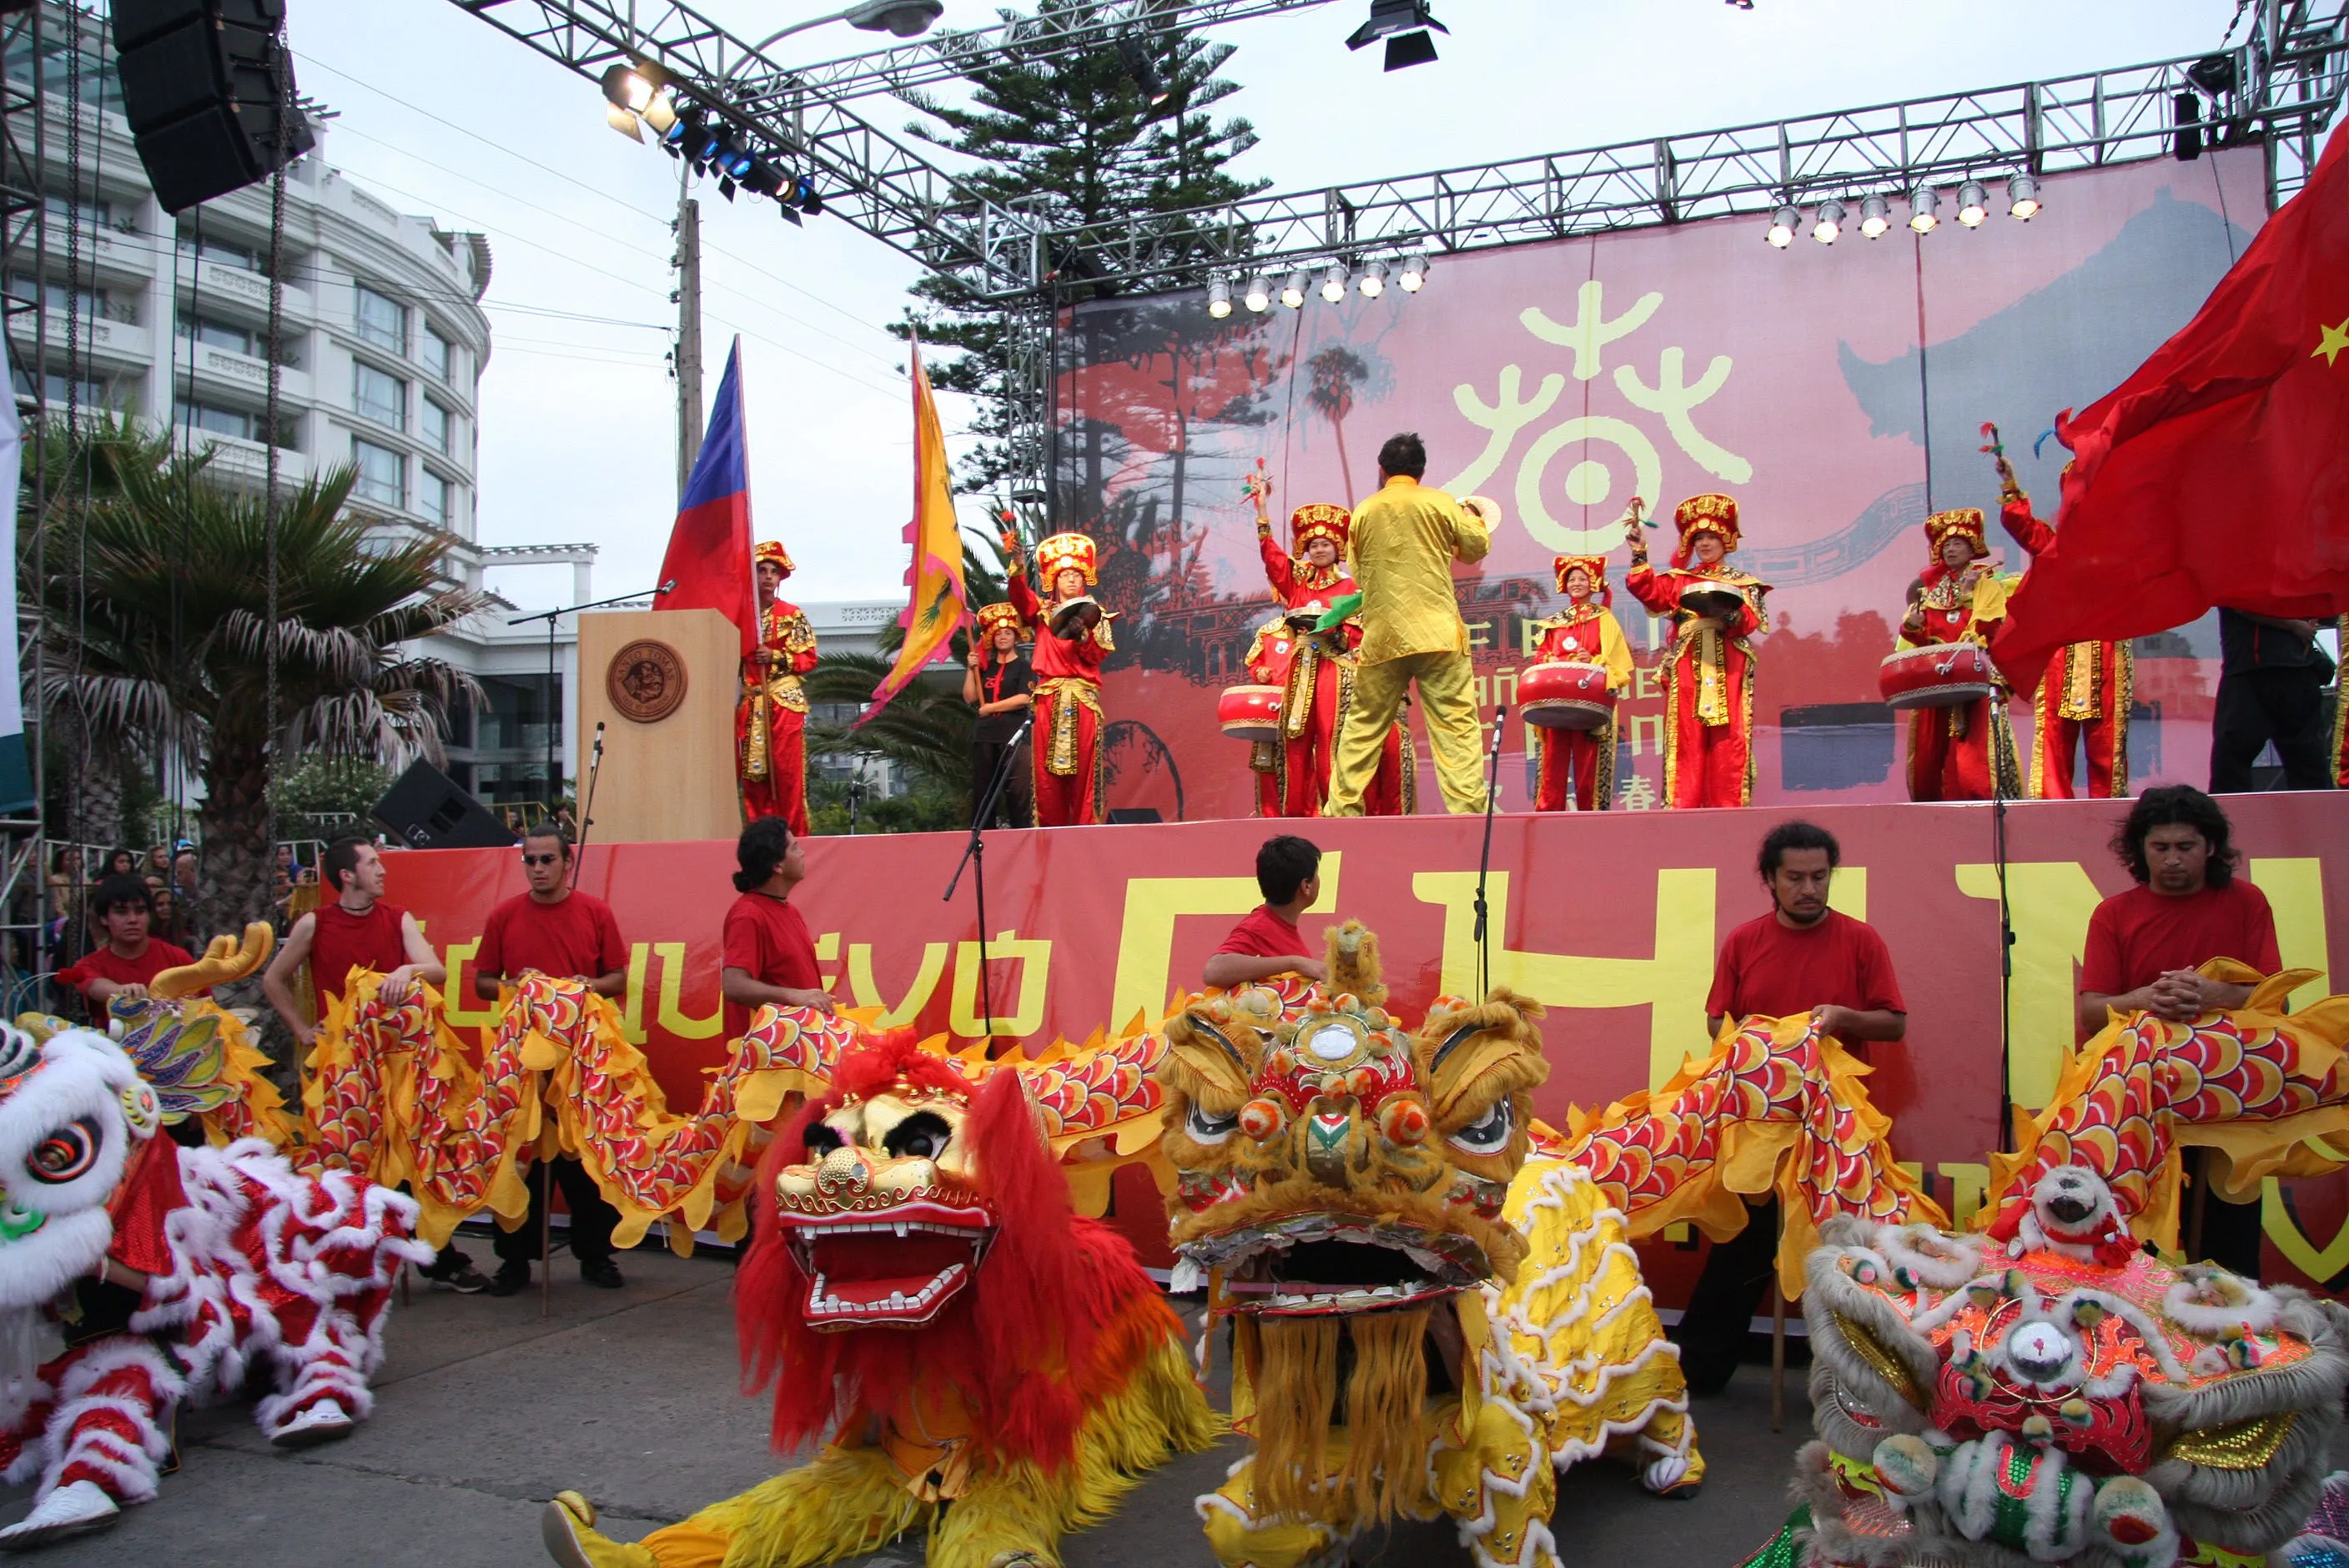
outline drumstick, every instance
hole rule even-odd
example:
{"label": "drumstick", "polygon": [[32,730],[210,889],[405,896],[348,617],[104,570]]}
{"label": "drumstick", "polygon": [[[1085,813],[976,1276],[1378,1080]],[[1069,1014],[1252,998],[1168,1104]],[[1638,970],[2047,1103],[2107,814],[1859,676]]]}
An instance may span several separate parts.
{"label": "drumstick", "polygon": [[2005,456],[2002,440],[1995,423],[1984,421],[1981,427],[1981,433],[1986,439],[1979,449],[1993,456],[1995,467],[2001,481],[2002,501],[2025,500],[2011,465]]}

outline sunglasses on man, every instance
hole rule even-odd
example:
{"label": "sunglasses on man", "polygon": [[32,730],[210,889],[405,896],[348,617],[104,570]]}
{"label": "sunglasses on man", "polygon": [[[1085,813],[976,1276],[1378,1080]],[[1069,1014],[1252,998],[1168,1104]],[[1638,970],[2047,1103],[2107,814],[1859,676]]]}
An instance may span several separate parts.
{"label": "sunglasses on man", "polygon": [[563,857],[559,852],[550,852],[539,854],[533,854],[525,851],[521,858],[525,866],[552,865],[558,863]]}

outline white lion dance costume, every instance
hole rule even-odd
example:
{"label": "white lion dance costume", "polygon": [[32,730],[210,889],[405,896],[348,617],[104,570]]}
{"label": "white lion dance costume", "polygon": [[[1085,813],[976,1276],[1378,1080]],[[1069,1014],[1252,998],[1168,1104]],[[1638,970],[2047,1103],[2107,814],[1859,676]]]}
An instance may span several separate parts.
{"label": "white lion dance costume", "polygon": [[0,1549],[15,1550],[115,1523],[122,1506],[153,1498],[175,1403],[232,1393],[258,1367],[273,1381],[256,1417],[273,1443],[290,1448],[344,1435],[372,1408],[366,1378],[380,1362],[382,1325],[401,1261],[429,1262],[430,1251],[409,1239],[417,1211],[409,1199],[343,1173],[300,1177],[261,1140],[187,1150],[158,1136],[163,1106],[121,1048],[98,1034],[72,1028],[39,1043],[20,1029],[0,1025],[0,1476],[39,1484],[32,1512],[0,1532]]}

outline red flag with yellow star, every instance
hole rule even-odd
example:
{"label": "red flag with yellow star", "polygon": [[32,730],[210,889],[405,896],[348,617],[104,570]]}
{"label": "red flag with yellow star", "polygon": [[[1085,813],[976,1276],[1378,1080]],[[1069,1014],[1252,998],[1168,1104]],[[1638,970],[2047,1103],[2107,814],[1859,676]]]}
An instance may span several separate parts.
{"label": "red flag with yellow star", "polygon": [[2349,133],[2334,133],[2306,185],[2266,223],[2191,321],[2113,392],[2056,426],[2057,438],[2075,454],[2065,473],[2054,545],[2033,560],[1992,643],[1993,658],[2022,692],[2034,688],[2054,651],[2068,643],[2147,635],[2192,622],[2216,605],[2282,617],[2326,618],[2349,610]]}

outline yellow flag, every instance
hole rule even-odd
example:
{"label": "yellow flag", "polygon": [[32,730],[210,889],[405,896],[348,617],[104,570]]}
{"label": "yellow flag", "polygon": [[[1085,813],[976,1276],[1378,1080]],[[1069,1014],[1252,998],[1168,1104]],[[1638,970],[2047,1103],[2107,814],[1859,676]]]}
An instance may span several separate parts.
{"label": "yellow flag", "polygon": [[962,545],[948,479],[948,461],[933,393],[921,362],[917,337],[909,341],[915,435],[914,507],[904,534],[912,550],[907,577],[910,592],[905,639],[894,668],[877,688],[861,723],[870,719],[943,651],[968,617]]}

